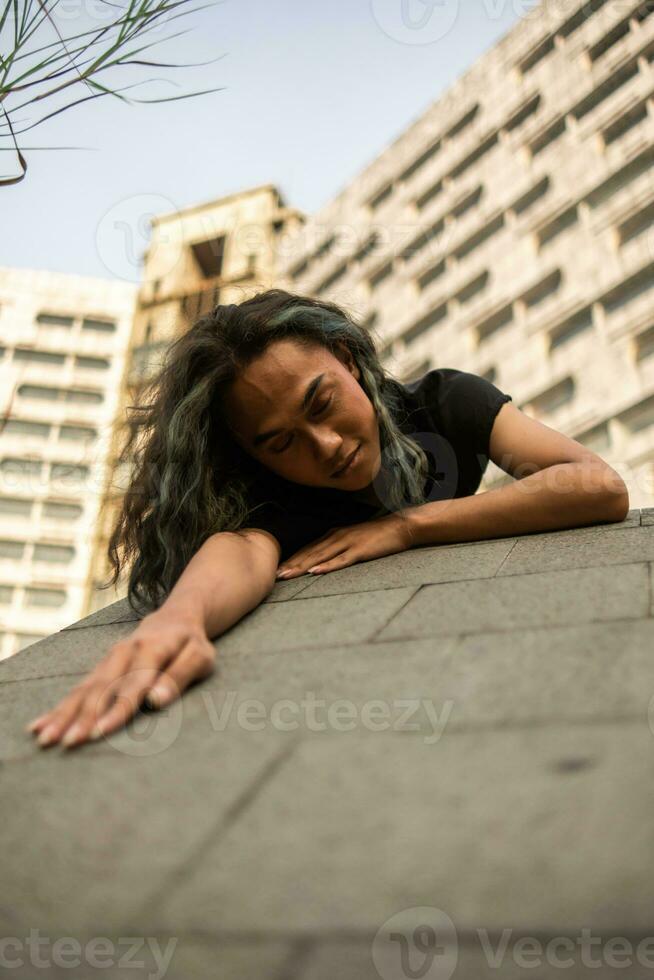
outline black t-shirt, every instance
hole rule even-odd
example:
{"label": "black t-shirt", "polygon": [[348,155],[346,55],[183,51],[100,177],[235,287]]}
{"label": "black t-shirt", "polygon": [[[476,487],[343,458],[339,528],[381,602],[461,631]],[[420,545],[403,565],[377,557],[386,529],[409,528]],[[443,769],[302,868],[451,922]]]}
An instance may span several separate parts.
{"label": "black t-shirt", "polygon": [[[425,502],[475,494],[488,463],[489,441],[494,420],[501,406],[513,398],[482,377],[452,368],[438,368],[407,384],[389,381],[401,407],[397,419],[400,430],[418,441],[428,458],[429,470],[425,488]],[[246,526],[267,530],[277,538],[281,547],[280,562],[285,560],[305,545],[325,534],[331,528],[359,523],[390,512],[385,508],[356,499],[356,493],[333,488],[306,487],[286,480],[257,464],[257,477],[251,489],[251,509]]]}

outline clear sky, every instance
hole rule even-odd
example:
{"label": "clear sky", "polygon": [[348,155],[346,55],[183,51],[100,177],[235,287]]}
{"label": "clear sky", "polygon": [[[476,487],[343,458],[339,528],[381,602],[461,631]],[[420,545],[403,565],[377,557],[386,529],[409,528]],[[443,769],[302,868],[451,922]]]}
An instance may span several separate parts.
{"label": "clear sky", "polygon": [[[181,23],[190,33],[149,52],[153,60],[198,61],[219,58],[214,64],[166,74],[181,85],[140,89],[143,98],[222,85],[220,92],[163,105],[127,106],[108,96],[72,109],[22,137],[26,146],[83,146],[91,149],[26,152],[30,168],[23,183],[0,189],[0,264],[137,280],[139,261],[121,261],[117,243],[128,223],[135,256],[147,245],[147,214],[172,211],[264,183],[277,184],[287,203],[310,213],[326,203],[522,17],[534,12],[527,0],[244,0],[224,0]],[[69,20],[80,7],[79,19],[93,17],[93,0],[64,0]],[[139,79],[164,74],[145,68]],[[114,74],[114,85],[134,79]],[[5,171],[9,154],[2,154]]]}

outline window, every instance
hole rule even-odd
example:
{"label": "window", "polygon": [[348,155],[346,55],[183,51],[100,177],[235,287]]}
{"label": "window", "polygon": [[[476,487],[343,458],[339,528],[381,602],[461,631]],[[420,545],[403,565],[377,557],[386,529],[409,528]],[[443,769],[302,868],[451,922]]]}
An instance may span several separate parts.
{"label": "window", "polygon": [[498,142],[499,139],[497,131],[489,136],[484,140],[450,172],[450,178],[455,179],[459,177],[488,153]]}
{"label": "window", "polygon": [[577,104],[572,110],[572,114],[579,120],[592,111],[604,101],[616,92],[639,73],[638,62],[634,59],[631,63],[619,69]]}
{"label": "window", "polygon": [[82,322],[82,330],[91,330],[97,332],[108,333],[112,333],[116,331],[116,325],[115,321],[92,318],[84,318]]}
{"label": "window", "polygon": [[442,217],[428,229],[418,235],[401,251],[400,255],[403,260],[409,261],[431,241],[442,233],[445,226]]}
{"label": "window", "polygon": [[562,277],[560,270],[557,270],[546,277],[523,294],[520,298],[527,308],[529,309],[543,302],[559,289],[561,283]]}
{"label": "window", "polygon": [[579,442],[588,449],[596,453],[601,453],[609,449],[611,445],[610,431],[608,422],[604,422],[581,434],[575,437],[575,441]]}
{"label": "window", "polygon": [[483,192],[483,186],[479,185],[474,191],[461,199],[451,210],[448,216],[458,219],[464,215],[468,211],[479,203]]}
{"label": "window", "polygon": [[557,32],[561,37],[566,38],[576,31],[585,22],[608,2],[608,0],[586,0],[579,10],[574,13],[559,29]]}
{"label": "window", "polygon": [[46,500],[43,505],[42,516],[44,518],[65,521],[73,521],[78,519],[84,511],[82,505],[55,501],[50,501]]}
{"label": "window", "polygon": [[402,338],[408,344],[412,342],[425,332],[442,321],[447,316],[447,303],[442,303],[423,317],[402,334]]}
{"label": "window", "polygon": [[13,360],[34,363],[44,363],[56,365],[61,365],[65,363],[66,355],[62,353],[57,353],[48,351],[24,348],[16,348],[13,353]]}
{"label": "window", "polygon": [[42,461],[24,458],[5,457],[0,462],[0,471],[7,473],[17,474],[23,476],[39,475],[41,473]]}
{"label": "window", "polygon": [[194,243],[191,246],[191,251],[203,277],[206,278],[213,278],[219,276],[222,270],[225,249],[226,235],[221,235],[212,239]]}
{"label": "window", "polygon": [[603,297],[601,301],[607,314],[611,315],[630,303],[654,287],[654,263],[646,267],[611,290]]}
{"label": "window", "polygon": [[497,370],[495,366],[490,366],[486,371],[482,372],[479,376],[490,382],[494,384],[497,382]]}
{"label": "window", "polygon": [[47,386],[26,384],[18,386],[17,393],[21,397],[52,401],[63,401],[71,403],[101,403],[104,399],[104,393],[98,390],[86,389],[65,389]]}
{"label": "window", "polygon": [[75,355],[74,366],[78,368],[98,370],[107,370],[110,366],[110,361],[106,358],[102,358],[89,356]]}
{"label": "window", "polygon": [[89,474],[89,467],[84,465],[77,465],[65,463],[52,463],[50,466],[50,480],[60,480],[72,483],[76,483],[86,478]]}
{"label": "window", "polygon": [[8,419],[4,425],[3,432],[7,434],[11,434],[43,439],[48,437],[51,427],[49,424],[19,419]]}
{"label": "window", "polygon": [[0,558],[7,559],[14,559],[18,560],[22,558],[25,550],[25,542],[6,539],[0,539]]}
{"label": "window", "polygon": [[404,384],[410,383],[411,381],[418,380],[431,369],[431,359],[426,359],[420,363],[403,375],[402,380]]}
{"label": "window", "polygon": [[610,145],[619,139],[624,135],[645,121],[648,117],[647,103],[643,102],[632,110],[621,115],[619,119],[611,125],[607,127],[602,131],[602,135],[605,145]]}
{"label": "window", "polygon": [[601,39],[589,49],[588,53],[592,62],[596,61],[608,51],[624,37],[630,33],[629,18],[627,18],[619,23]]}
{"label": "window", "polygon": [[421,210],[429,204],[433,200],[443,192],[443,180],[440,179],[415,200],[415,204],[418,209]]}
{"label": "window", "polygon": [[43,544],[39,543],[34,545],[33,556],[33,561],[65,564],[69,563],[74,559],[75,553],[75,548],[71,546]]}
{"label": "window", "polygon": [[549,334],[549,346],[551,350],[563,345],[581,333],[593,328],[593,323],[592,308],[589,306],[573,315],[553,328]]}
{"label": "window", "polygon": [[570,228],[577,224],[578,220],[578,209],[575,204],[565,210],[542,226],[537,233],[538,248],[540,249]]}
{"label": "window", "polygon": [[618,416],[620,420],[630,433],[635,434],[650,426],[654,423],[654,396],[650,396]]}
{"label": "window", "polygon": [[546,195],[550,187],[550,178],[546,176],[528,191],[517,199],[509,208],[517,215],[521,215],[531,208],[540,198]]}
{"label": "window", "polygon": [[6,497],[0,496],[0,515],[10,515],[20,517],[30,517],[33,501],[29,499]]}
{"label": "window", "polygon": [[654,354],[654,325],[641,332],[635,339],[635,357],[637,362],[650,357]]}
{"label": "window", "polygon": [[535,397],[528,403],[537,415],[552,413],[573,399],[575,392],[575,383],[573,377],[569,376]]}
{"label": "window", "polygon": [[331,250],[336,241],[336,236],[331,233],[318,247],[312,257],[315,260],[322,258],[325,255]]}
{"label": "window", "polygon": [[444,139],[452,139],[458,135],[473,122],[479,111],[480,107],[478,103],[477,103],[467,111],[460,118],[444,135]]}
{"label": "window", "polygon": [[406,181],[411,177],[442,149],[442,140],[439,138],[418,156],[399,176],[399,181]]}
{"label": "window", "polygon": [[354,261],[358,262],[362,262],[368,255],[372,253],[379,242],[379,235],[375,232],[369,236],[364,244],[353,256]]}
{"label": "window", "polygon": [[615,173],[600,184],[586,196],[586,201],[591,208],[595,209],[603,204],[624,187],[634,181],[654,165],[654,147],[649,147],[627,164],[619,169]]}
{"label": "window", "polygon": [[503,128],[508,132],[511,132],[518,128],[532,115],[538,110],[541,102],[541,95],[538,94],[527,101],[508,119]]}
{"label": "window", "polygon": [[429,285],[444,274],[446,270],[445,258],[441,260],[429,268],[420,276],[416,280],[418,288],[422,291]]}
{"label": "window", "polygon": [[346,274],[349,262],[345,261],[320,283],[316,289],[317,294],[325,291],[333,285]]}
{"label": "window", "polygon": [[566,130],[566,123],[564,117],[560,117],[552,123],[538,136],[529,144],[529,150],[533,158],[541,153],[550,145],[562,136]]}
{"label": "window", "polygon": [[10,605],[12,600],[13,591],[14,591],[12,587],[7,585],[0,585],[0,605]]}
{"label": "window", "polygon": [[68,327],[72,327],[75,319],[71,316],[57,314],[42,312],[37,315],[36,320],[37,324],[42,325]]}
{"label": "window", "polygon": [[394,187],[393,182],[390,182],[375,194],[368,202],[368,207],[374,211],[386,200],[391,196]]}
{"label": "window", "polygon": [[513,310],[512,303],[509,303],[477,325],[476,330],[478,343],[484,341],[492,334],[501,328],[510,324],[513,320]]}
{"label": "window", "polygon": [[468,283],[458,292],[452,297],[462,305],[469,302],[487,287],[489,277],[489,273],[487,270],[475,278]]}
{"label": "window", "polygon": [[617,227],[620,245],[623,245],[649,229],[654,225],[654,203],[651,203],[637,212]]}
{"label": "window", "polygon": [[390,276],[393,270],[393,261],[390,260],[374,273],[369,279],[369,284],[371,289],[375,288],[383,281]]}
{"label": "window", "polygon": [[505,219],[503,213],[494,218],[478,231],[461,244],[452,254],[458,259],[462,259],[475,250],[495,235],[503,228]]}
{"label": "window", "polygon": [[23,605],[27,607],[59,607],[65,604],[67,596],[65,590],[30,587],[26,587],[24,591],[23,601]]}
{"label": "window", "polygon": [[519,71],[524,75],[529,72],[554,49],[554,35],[549,35],[537,44],[518,64]]}
{"label": "window", "polygon": [[93,428],[89,427],[70,425],[62,425],[59,430],[58,437],[59,441],[84,441],[89,442],[94,441],[97,437],[97,430]]}
{"label": "window", "polygon": [[104,401],[104,393],[100,391],[88,389],[66,389],[64,392],[64,399],[66,402],[80,404],[96,404]]}

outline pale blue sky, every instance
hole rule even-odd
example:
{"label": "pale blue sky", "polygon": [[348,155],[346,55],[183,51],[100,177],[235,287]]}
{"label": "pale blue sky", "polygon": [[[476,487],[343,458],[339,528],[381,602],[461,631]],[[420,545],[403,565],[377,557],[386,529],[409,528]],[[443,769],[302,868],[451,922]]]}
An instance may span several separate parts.
{"label": "pale blue sky", "polygon": [[[107,97],[73,109],[25,135],[25,145],[84,145],[92,151],[27,152],[30,167],[24,183],[0,189],[0,265],[129,278],[131,273],[113,252],[110,236],[98,247],[97,228],[107,227],[108,217],[170,211],[264,183],[276,183],[288,203],[309,213],[324,205],[523,15],[529,5],[520,0],[429,0],[434,12],[424,28],[403,28],[397,14],[403,2],[416,22],[430,12],[423,0],[225,0],[187,22],[188,36],[150,53],[156,59],[198,61],[222,56],[214,65],[176,72],[183,89],[225,86],[215,94],[170,104],[129,107]],[[136,233],[137,252],[145,245],[147,231],[141,226]],[[92,0],[68,0],[68,11],[91,4]],[[143,87],[143,97],[158,94]]]}

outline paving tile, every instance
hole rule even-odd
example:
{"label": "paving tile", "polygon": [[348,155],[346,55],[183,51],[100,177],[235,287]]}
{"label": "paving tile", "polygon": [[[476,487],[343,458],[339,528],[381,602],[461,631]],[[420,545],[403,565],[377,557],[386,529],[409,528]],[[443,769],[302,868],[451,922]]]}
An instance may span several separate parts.
{"label": "paving tile", "polygon": [[[356,941],[348,938],[313,944],[295,980],[405,980],[410,976],[433,977],[438,980],[524,980],[532,975],[541,980],[588,980],[592,977],[602,980],[617,980],[618,976],[635,975],[629,967],[638,968],[639,962],[646,963],[647,950],[653,946],[637,948],[641,938],[623,940],[630,945],[611,946],[616,936],[593,933],[589,938],[593,944],[582,949],[581,936],[522,935],[514,931],[493,935],[482,932],[465,937],[449,931],[444,941],[434,929],[434,954],[428,940],[427,946],[413,927],[429,923],[429,919],[409,910],[402,930],[392,926],[394,939],[387,938],[384,931],[373,947],[374,938]],[[406,963],[413,972],[406,971]],[[405,957],[403,968],[402,947]]]}
{"label": "paving tile", "polygon": [[597,623],[510,632],[468,635],[459,639],[438,684],[439,704],[448,699],[453,704],[447,722],[448,730],[461,726],[506,725],[531,721],[555,723],[565,720],[647,719],[650,710],[654,713],[654,619]]}
{"label": "paving tile", "polygon": [[[198,711],[196,723],[173,729],[171,743],[134,738],[128,743],[123,728],[120,742],[106,740],[67,751],[59,746],[34,750],[32,758],[6,763],[0,768],[0,795],[11,802],[3,814],[3,853],[0,864],[4,895],[11,896],[12,930],[33,926],[75,934],[101,929],[101,935],[146,935],[156,924],[151,898],[186,875],[203,854],[205,841],[214,837],[242,798],[248,799],[267,770],[289,750],[291,736],[278,732],[212,731]],[[179,936],[177,929],[166,933]]]}
{"label": "paving tile", "polygon": [[633,526],[625,530],[616,530],[611,533],[599,534],[593,529],[580,530],[572,536],[557,532],[522,538],[518,538],[510,554],[498,572],[500,576],[552,570],[609,565],[613,566],[640,561],[654,560],[654,527]]}
{"label": "paving tile", "polygon": [[65,627],[64,630],[71,630],[106,625],[131,621],[137,621],[140,617],[132,610],[127,601],[127,598],[123,598],[112,603]]}
{"label": "paving tile", "polygon": [[654,524],[654,507],[650,508],[645,508],[641,509],[641,525],[645,526],[649,525]]}
{"label": "paving tile", "polygon": [[647,617],[649,610],[648,566],[643,563],[622,565],[618,576],[612,567],[587,568],[424,586],[375,637],[377,641],[410,637],[505,630],[543,626],[571,625],[582,622]]}
{"label": "paving tile", "polygon": [[104,657],[113,643],[130,635],[136,627],[136,622],[125,622],[93,627],[86,630],[63,630],[43,639],[0,662],[0,690],[3,683],[38,677],[56,676],[89,671]]}
{"label": "paving tile", "polygon": [[654,850],[654,737],[644,721],[626,725],[571,725],[500,732],[446,733],[435,746],[391,733],[358,738],[303,739],[291,763],[281,768],[227,833],[204,851],[203,862],[165,897],[160,913],[162,930],[209,929],[218,922],[225,931],[252,927],[314,935],[318,932],[378,929],[389,917],[406,908],[434,906],[447,913],[459,932],[478,928],[573,933],[583,928],[651,930],[654,881],[649,871]]}
{"label": "paving tile", "polygon": [[312,580],[306,576],[300,577],[288,580],[277,580],[269,595],[263,601],[267,603],[284,601],[288,601],[303,593],[310,584]]}
{"label": "paving tile", "polygon": [[292,581],[308,581],[308,586],[302,597],[351,593],[386,588],[398,588],[404,586],[490,577],[495,575],[516,542],[516,538],[503,538],[494,540],[470,543],[465,548],[458,545],[445,545],[415,548],[398,554],[355,564],[342,569],[320,575],[308,575]]}
{"label": "paving tile", "polygon": [[352,643],[368,641],[410,598],[417,590],[413,587],[370,591],[359,594],[331,596],[305,599],[301,598],[287,603],[260,604],[219,638],[219,648],[226,654],[251,650],[288,650],[318,646],[326,648],[347,642]]}

